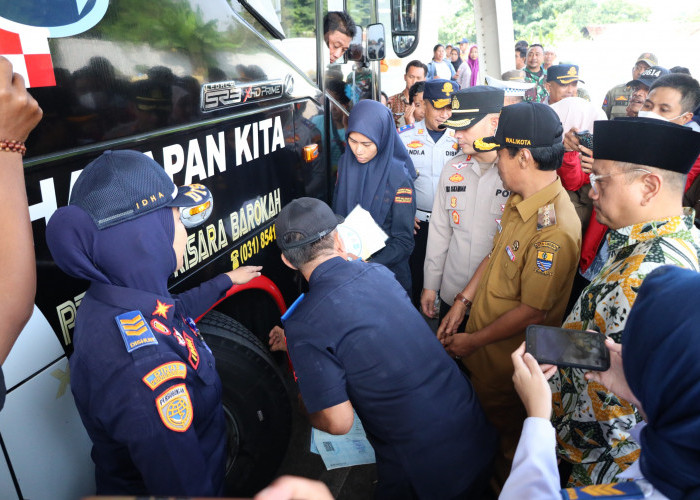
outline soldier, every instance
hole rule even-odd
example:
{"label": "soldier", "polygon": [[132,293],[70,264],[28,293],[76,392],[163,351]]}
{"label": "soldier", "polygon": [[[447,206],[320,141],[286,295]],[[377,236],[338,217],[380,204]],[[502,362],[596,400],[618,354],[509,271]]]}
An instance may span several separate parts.
{"label": "soldier", "polygon": [[417,208],[415,219],[416,228],[415,235],[415,247],[410,259],[413,288],[412,298],[415,304],[419,304],[423,281],[422,273],[428,234],[429,221],[436,190],[444,164],[458,154],[459,147],[453,131],[440,126],[451,116],[450,97],[455,90],[459,90],[459,85],[447,80],[432,80],[426,82],[423,95],[423,102],[425,114],[425,120],[400,128],[400,137],[408,152],[418,173],[418,177],[415,181],[416,204]]}
{"label": "soldier", "polygon": [[[474,141],[474,150],[482,152],[498,150],[497,167],[505,188],[511,191],[490,253],[482,262],[467,285],[453,305],[438,331],[438,335],[450,355],[461,358],[470,373],[471,380],[487,416],[500,433],[500,451],[496,458],[494,479],[502,485],[509,472],[526,413],[513,385],[511,354],[525,339],[525,327],[531,324],[561,325],[579,258],[581,238],[581,226],[573,206],[556,173],[563,156],[562,127],[556,114],[548,105],[524,102],[503,108],[495,136]],[[473,301],[465,333],[456,333],[456,327]]]}
{"label": "soldier", "polygon": [[[456,92],[452,97],[452,118],[442,125],[454,130],[462,153],[449,161],[442,170],[433,206],[424,266],[424,287],[421,294],[421,309],[426,316],[443,318],[470,279],[478,266],[490,250],[504,206],[510,193],[504,189],[495,164],[497,156],[496,151],[478,152],[472,147],[475,140],[495,133],[504,99],[504,90],[486,86],[477,86]],[[434,307],[438,289],[441,295],[439,312]]]}
{"label": "soldier", "polygon": [[[632,90],[628,84],[619,84],[608,91],[604,100],[602,107],[609,119],[628,116],[626,110]],[[641,74],[652,66],[658,65],[658,59],[653,53],[641,53],[632,69],[632,80],[638,80]]]}
{"label": "soldier", "polygon": [[527,61],[526,66],[522,68],[526,75],[525,82],[531,82],[536,84],[534,97],[526,93],[525,101],[543,102],[548,95],[545,86],[547,75],[547,71],[542,66],[544,58],[544,49],[542,45],[538,44],[531,44],[527,53]]}

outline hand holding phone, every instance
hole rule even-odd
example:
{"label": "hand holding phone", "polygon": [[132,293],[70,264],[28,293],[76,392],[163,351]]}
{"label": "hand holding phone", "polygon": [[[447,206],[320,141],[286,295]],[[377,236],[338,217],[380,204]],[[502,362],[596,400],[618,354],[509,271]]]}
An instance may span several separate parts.
{"label": "hand holding phone", "polygon": [[587,370],[604,371],[608,370],[610,366],[610,358],[608,349],[605,343],[605,335],[597,332],[581,331],[541,325],[529,325],[526,330],[526,350],[540,363],[554,364],[560,367],[573,367]]}
{"label": "hand holding phone", "polygon": [[[585,147],[592,151],[593,149],[593,134],[587,130],[582,130],[584,131],[575,132],[575,135],[579,141],[580,144]],[[586,153],[581,153],[587,156],[591,156]]]}

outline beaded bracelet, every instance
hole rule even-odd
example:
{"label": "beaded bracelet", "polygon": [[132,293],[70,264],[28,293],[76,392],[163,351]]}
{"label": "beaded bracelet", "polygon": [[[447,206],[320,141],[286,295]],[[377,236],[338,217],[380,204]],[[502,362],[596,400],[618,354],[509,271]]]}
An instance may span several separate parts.
{"label": "beaded bracelet", "polygon": [[23,157],[26,153],[26,147],[24,141],[10,140],[0,140],[0,151],[15,152],[20,153]]}

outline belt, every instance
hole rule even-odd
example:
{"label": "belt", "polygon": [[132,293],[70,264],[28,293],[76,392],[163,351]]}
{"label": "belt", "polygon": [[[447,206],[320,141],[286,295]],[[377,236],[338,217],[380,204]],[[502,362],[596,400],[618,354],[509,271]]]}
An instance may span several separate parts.
{"label": "belt", "polygon": [[420,221],[424,222],[429,221],[431,216],[431,212],[429,211],[425,211],[418,209],[416,211],[415,217]]}

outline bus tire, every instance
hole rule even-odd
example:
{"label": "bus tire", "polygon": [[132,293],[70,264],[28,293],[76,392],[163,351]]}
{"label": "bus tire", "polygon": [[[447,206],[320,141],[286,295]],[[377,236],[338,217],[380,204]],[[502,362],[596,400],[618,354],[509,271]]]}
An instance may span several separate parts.
{"label": "bus tire", "polygon": [[216,358],[216,367],[223,384],[222,400],[226,416],[228,445],[225,496],[252,496],[267,485],[274,477],[287,449],[291,433],[292,414],[290,401],[283,378],[269,352],[257,337],[235,320],[217,311],[211,311],[196,324]]}

